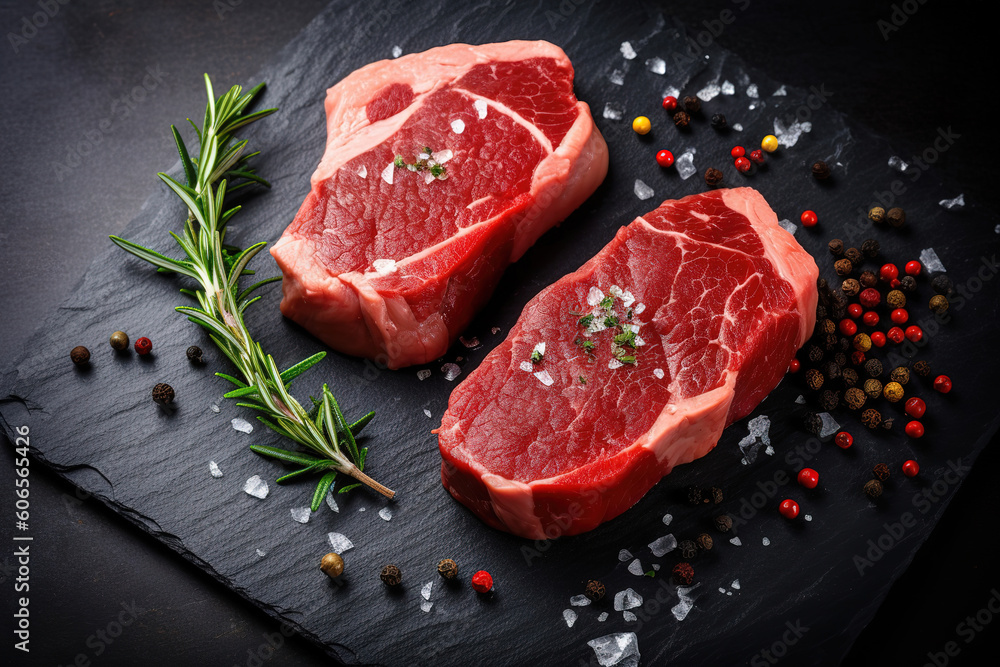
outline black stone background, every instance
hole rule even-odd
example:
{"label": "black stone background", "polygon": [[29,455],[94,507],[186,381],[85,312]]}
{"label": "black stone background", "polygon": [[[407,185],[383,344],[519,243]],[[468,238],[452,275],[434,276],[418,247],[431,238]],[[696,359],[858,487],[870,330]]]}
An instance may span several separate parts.
{"label": "black stone background", "polygon": [[[104,248],[106,234],[121,231],[156,185],[151,177],[169,155],[167,126],[203,107],[197,77],[206,68],[214,74],[218,87],[253,76],[323,5],[305,2],[279,8],[260,2],[244,2],[220,18],[211,3],[172,3],[169,9],[143,4],[69,3],[16,55],[5,40],[3,50],[3,151],[8,167],[3,189],[2,268],[4,281],[2,347],[7,368],[40,320],[67,296],[90,261]],[[779,82],[805,87],[822,84],[835,92],[830,105],[891,139],[895,152],[905,157],[926,147],[939,126],[951,126],[964,137],[934,166],[929,184],[945,177],[982,211],[996,203],[990,188],[991,111],[997,98],[987,77],[996,64],[977,28],[988,28],[989,20],[954,3],[928,2],[884,42],[875,21],[889,18],[892,6],[867,3],[850,9],[806,8],[794,3],[751,4],[716,40]],[[38,536],[32,567],[33,655],[27,664],[68,663],[80,652],[103,664],[165,663],[244,664],[276,624],[92,500],[74,502],[74,488],[37,465],[32,469],[33,531]],[[921,663],[957,637],[954,625],[983,607],[998,582],[990,570],[992,531],[988,512],[998,494],[988,478],[996,457],[989,446],[938,526],[849,654],[846,662]],[[109,137],[89,159],[59,182],[50,164],[63,158],[64,147],[109,116],[109,104],[143,79],[145,67],[157,65],[170,75],[129,118],[114,121]],[[86,644],[88,636],[117,615],[123,601],[134,601],[147,611],[99,656]],[[329,660],[303,640],[293,638],[270,659],[276,664],[318,664]],[[996,626],[988,627],[953,662],[966,665],[997,652]],[[691,26],[716,18],[729,3],[704,3],[667,8]],[[16,31],[21,17],[39,10],[34,3],[4,4],[0,27]],[[403,38],[389,35],[373,40],[371,60]],[[561,630],[559,618],[539,618],[539,638]],[[355,612],[377,618],[379,600]],[[12,457],[3,457],[6,478],[12,479]],[[993,226],[992,216],[984,213],[975,224]],[[640,646],[647,658],[654,653],[640,635]],[[878,588],[865,578],[851,585]],[[610,622],[589,636],[615,629]],[[559,12],[557,2],[538,6]]]}

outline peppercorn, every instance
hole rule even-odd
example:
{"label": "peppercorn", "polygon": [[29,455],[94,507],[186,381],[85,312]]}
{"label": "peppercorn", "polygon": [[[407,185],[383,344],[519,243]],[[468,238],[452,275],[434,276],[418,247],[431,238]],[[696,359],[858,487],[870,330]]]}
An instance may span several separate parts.
{"label": "peppercorn", "polygon": [[878,380],[873,378],[866,381],[863,386],[864,393],[873,400],[878,399],[882,393],[882,383]]}
{"label": "peppercorn", "polygon": [[823,161],[817,161],[812,166],[811,171],[813,176],[818,180],[825,180],[829,178],[830,174],[829,166]]}
{"label": "peppercorn", "polygon": [[146,355],[150,353],[152,348],[152,343],[149,338],[145,337],[141,337],[134,342],[134,348],[137,353],[141,355]]}
{"label": "peppercorn", "polygon": [[90,352],[85,346],[76,346],[71,351],[70,357],[72,362],[77,365],[82,365],[88,363],[90,359]]}
{"label": "peppercorn", "polygon": [[[856,366],[860,365],[865,363],[866,356],[865,353],[859,350],[855,350],[851,355],[851,363]],[[846,338],[843,342],[849,343]]]}
{"label": "peppercorn", "polygon": [[683,540],[678,545],[682,558],[688,559],[692,559],[696,557],[698,553],[697,544],[691,540]]}
{"label": "peppercorn", "polygon": [[852,262],[845,258],[838,260],[834,263],[834,267],[837,274],[841,276],[847,276],[852,272],[853,268]]}
{"label": "peppercorn", "polygon": [[848,301],[847,297],[841,294],[832,291],[832,299],[834,304],[836,308],[844,309],[848,305]]}
{"label": "peppercorn", "polygon": [[344,572],[344,562],[341,556],[336,553],[332,552],[322,556],[320,567],[321,571],[332,579],[339,577]]}
{"label": "peppercorn", "polygon": [[694,578],[694,571],[690,563],[682,562],[674,566],[672,572],[677,581],[686,585],[690,585]]}
{"label": "peppercorn", "polygon": [[713,486],[707,489],[704,495],[703,502],[710,502],[713,504],[721,504],[725,498],[721,489]]}
{"label": "peppercorn", "polygon": [[452,580],[458,575],[458,568],[456,563],[453,559],[447,558],[440,561],[437,566],[437,570],[440,576],[441,576],[447,580]]}
{"label": "peppercorn", "polygon": [[186,351],[186,355],[189,361],[196,364],[202,362],[202,351],[200,347],[192,345],[188,347]]}
{"label": "peppercorn", "polygon": [[938,315],[944,314],[948,310],[949,304],[948,300],[944,295],[938,294],[930,298],[929,307],[932,312]]}
{"label": "peppercorn", "polygon": [[645,135],[649,133],[651,129],[651,123],[648,117],[639,115],[633,120],[632,127],[633,131],[640,135]]}
{"label": "peppercorn", "polygon": [[883,372],[883,364],[877,359],[872,358],[865,363],[865,370],[868,375],[874,378],[880,377]]}
{"label": "peppercorn", "polygon": [[880,224],[885,221],[886,211],[881,207],[876,206],[870,209],[868,213],[868,217],[872,222],[876,224]]}
{"label": "peppercorn", "polygon": [[859,376],[855,370],[850,368],[843,368],[841,377],[846,387],[855,387],[859,380]]}
{"label": "peppercorn", "polygon": [[870,336],[867,334],[862,332],[854,336],[853,341],[853,346],[857,351],[866,352],[870,350],[872,346],[872,342]]}
{"label": "peppercorn", "polygon": [[904,394],[904,390],[901,384],[897,382],[892,381],[887,383],[886,383],[883,389],[883,396],[890,402],[895,403],[902,399]]}
{"label": "peppercorn", "polygon": [[861,249],[862,253],[869,258],[873,258],[878,256],[880,249],[880,245],[878,241],[874,239],[868,239],[862,242]]}
{"label": "peppercorn", "polygon": [[723,176],[722,172],[714,168],[710,168],[705,171],[704,179],[706,184],[712,187],[719,185],[723,180]]}
{"label": "peppercorn", "polygon": [[703,497],[703,493],[701,487],[691,486],[687,488],[687,500],[690,505],[698,505],[702,503]]}
{"label": "peppercorn", "polygon": [[711,118],[711,126],[715,129],[719,130],[723,130],[727,128],[728,124],[725,115],[720,113],[715,113]]}
{"label": "peppercorn", "polygon": [[841,288],[844,293],[849,296],[856,296],[860,291],[860,283],[856,280],[852,278],[849,278],[843,281]]}
{"label": "peppercorn", "polygon": [[818,216],[815,211],[807,210],[802,212],[800,216],[800,221],[804,227],[808,227],[810,228],[816,226],[818,223]]}
{"label": "peppercorn", "polygon": [[881,424],[882,418],[878,410],[873,408],[869,408],[862,413],[861,418],[863,424],[870,429],[875,429]]}
{"label": "peppercorn", "polygon": [[749,152],[749,159],[756,164],[760,166],[764,165],[765,161],[764,152],[759,149]]}
{"label": "peppercorn", "polygon": [[860,250],[854,247],[852,247],[845,250],[844,255],[846,259],[850,260],[853,266],[859,266],[863,261],[863,256]]}
{"label": "peppercorn", "polygon": [[820,319],[826,318],[828,315],[828,313],[826,305],[819,303],[816,310],[817,318]]}
{"label": "peppercorn", "polygon": [[606,588],[602,582],[598,580],[589,580],[585,586],[584,595],[593,602],[597,602],[603,599],[606,592]]}
{"label": "peppercorn", "polygon": [[838,344],[839,338],[836,334],[825,334],[823,338],[824,349],[827,351],[832,351],[836,349]]}
{"label": "peppercorn", "polygon": [[685,111],[679,111],[674,114],[672,118],[674,123],[677,128],[684,129],[688,127],[690,121],[690,117]]}
{"label": "peppercorn", "polygon": [[109,341],[112,348],[117,351],[121,351],[127,349],[130,341],[128,335],[122,331],[115,331],[111,336]]}
{"label": "peppercorn", "polygon": [[931,368],[930,363],[924,360],[920,360],[913,365],[913,369],[919,376],[924,377],[928,377],[931,372]]}
{"label": "peppercorn", "polygon": [[493,580],[490,574],[484,570],[480,570],[475,573],[472,578],[471,581],[472,588],[477,592],[483,594],[490,592],[493,587]]}
{"label": "peppercorn", "polygon": [[701,109],[701,102],[699,98],[695,96],[686,96],[682,99],[685,110],[690,114],[698,113]]}
{"label": "peppercorn", "polygon": [[[848,360],[846,355],[842,352],[837,352],[834,357],[834,361],[838,366],[842,367],[846,366]],[[843,373],[843,367],[840,372]]]}
{"label": "peppercorn", "polygon": [[828,243],[828,247],[831,254],[837,257],[841,256],[844,251],[844,245],[842,240],[838,239],[833,239]]}
{"label": "peppercorn", "polygon": [[851,387],[845,391],[844,400],[850,410],[858,410],[862,408],[866,401],[865,393],[855,387]]}
{"label": "peppercorn", "polygon": [[819,401],[820,406],[823,410],[828,412],[836,409],[840,402],[840,396],[839,392],[827,389],[821,393]]}
{"label": "peppercorn", "polygon": [[876,274],[870,270],[866,270],[861,273],[859,277],[859,282],[863,288],[873,288],[878,282]]}
{"label": "peppercorn", "polygon": [[808,387],[813,390],[818,390],[823,386],[824,380],[822,373],[817,369],[809,369],[806,373],[805,377]]}
{"label": "peppercorn", "polygon": [[836,334],[836,324],[830,318],[825,318],[820,321],[820,327],[821,333],[826,334]]}
{"label": "peppercorn", "polygon": [[398,586],[401,582],[401,571],[396,565],[388,564],[383,567],[379,576],[382,581],[386,586],[393,587]]}
{"label": "peppercorn", "polygon": [[864,493],[872,500],[876,500],[882,495],[883,489],[881,482],[875,479],[870,479],[864,486]]}
{"label": "peppercorn", "polygon": [[885,481],[890,475],[890,470],[887,464],[883,463],[877,463],[873,468],[873,476],[880,481]]}
{"label": "peppercorn", "polygon": [[887,221],[892,227],[897,228],[901,227],[905,222],[905,213],[902,208],[895,207],[897,208],[892,208],[887,211],[885,216]]}
{"label": "peppercorn", "polygon": [[774,135],[766,135],[761,142],[761,148],[765,151],[769,153],[775,152],[779,145],[778,138]]}
{"label": "peppercorn", "polygon": [[729,531],[732,527],[733,523],[732,519],[727,515],[720,515],[715,518],[714,522],[717,529],[721,532],[725,533]]}
{"label": "peppercorn", "polygon": [[898,383],[901,385],[906,385],[910,379],[909,370],[905,367],[901,366],[892,370],[890,374],[890,380]]}
{"label": "peppercorn", "polygon": [[886,302],[888,306],[893,309],[904,308],[906,303],[906,298],[904,293],[897,289],[892,289],[886,296]]}
{"label": "peppercorn", "polygon": [[699,548],[705,551],[708,551],[712,549],[714,543],[712,537],[706,533],[699,534],[696,539],[696,542]]}
{"label": "peppercorn", "polygon": [[940,273],[931,279],[931,287],[937,294],[941,294],[947,296],[953,293],[953,284],[949,277],[945,273]]}
{"label": "peppercorn", "polygon": [[823,426],[822,418],[815,412],[809,411],[803,417],[803,427],[809,432],[818,435]]}
{"label": "peppercorn", "polygon": [[821,361],[824,357],[824,353],[822,349],[815,345],[810,345],[807,351],[807,357],[811,363],[817,363]]}
{"label": "peppercorn", "polygon": [[841,367],[836,360],[830,360],[823,364],[821,369],[827,381],[832,381],[840,378],[841,372]]}
{"label": "peppercorn", "polygon": [[908,275],[900,278],[900,288],[905,292],[913,292],[916,288],[917,285],[916,280],[913,276]]}
{"label": "peppercorn", "polygon": [[161,405],[166,405],[172,402],[175,396],[173,388],[169,384],[163,383],[157,383],[152,390],[152,399],[157,403]]}
{"label": "peppercorn", "polygon": [[[837,339],[837,347],[840,351],[845,352],[849,351],[851,348],[851,340],[845,337]],[[853,364],[853,354],[851,360]]]}

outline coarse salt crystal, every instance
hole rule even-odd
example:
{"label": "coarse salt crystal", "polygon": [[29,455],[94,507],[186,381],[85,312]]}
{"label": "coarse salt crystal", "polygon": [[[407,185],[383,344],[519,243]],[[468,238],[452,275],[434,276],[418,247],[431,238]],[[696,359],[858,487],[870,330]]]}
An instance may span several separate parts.
{"label": "coarse salt crystal", "polygon": [[634,309],[634,314],[637,315],[641,314],[646,309],[646,305],[643,303],[638,303]]}
{"label": "coarse salt crystal", "polygon": [[794,236],[797,230],[797,226],[788,219],[783,219],[778,222],[780,227]]}
{"label": "coarse salt crystal", "polygon": [[721,93],[721,88],[715,81],[707,85],[696,93],[696,96],[703,101],[710,101]]}
{"label": "coarse salt crystal", "polygon": [[735,94],[735,88],[734,84],[727,80],[721,85],[721,94],[729,96]]}
{"label": "coarse salt crystal", "polygon": [[659,558],[672,551],[677,547],[677,540],[671,533],[655,540],[648,545],[653,555]]}
{"label": "coarse salt crystal", "polygon": [[729,540],[731,544],[738,547],[743,545],[739,537],[734,537]]}
{"label": "coarse salt crystal", "polygon": [[618,121],[622,119],[624,115],[625,109],[623,106],[613,103],[606,103],[602,114],[605,119]]}
{"label": "coarse salt crystal", "polygon": [[400,46],[397,45],[392,47],[391,52],[393,58],[397,58],[401,56],[402,54],[402,50]]}
{"label": "coarse salt crystal", "polygon": [[246,493],[257,498],[262,499],[268,495],[269,489],[267,483],[258,475],[254,475],[246,480],[243,489]]}
{"label": "coarse salt crystal", "polygon": [[645,63],[648,70],[659,75],[664,75],[666,71],[666,63],[662,58],[654,57],[653,58],[647,59]]}
{"label": "coarse salt crystal", "polygon": [[333,551],[339,555],[340,555],[354,547],[353,542],[343,534],[335,532],[332,532],[327,534],[328,541]]}
{"label": "coarse salt crystal", "polygon": [[631,553],[626,549],[621,549],[618,555],[619,562],[624,562],[629,560],[633,557]]}
{"label": "coarse salt crystal", "polygon": [[554,382],[554,380],[548,372],[547,370],[543,370],[534,373],[534,375],[543,385],[547,386],[551,386]]}
{"label": "coarse salt crystal", "polygon": [[258,548],[255,551],[256,555],[261,558],[265,557],[267,553],[265,550]]}
{"label": "coarse salt crystal", "polygon": [[736,123],[732,125],[732,126],[735,131],[743,131],[743,127],[741,123]]}
{"label": "coarse salt crystal", "polygon": [[420,608],[422,612],[429,613],[433,607],[433,603],[429,601],[421,601]]}
{"label": "coarse salt crystal", "polygon": [[421,589],[421,595],[424,600],[430,600],[432,590],[434,581],[429,581],[423,585]]}
{"label": "coarse salt crystal", "polygon": [[303,524],[308,523],[312,513],[310,507],[290,508],[291,519],[296,522]]}
{"label": "coarse salt crystal", "polygon": [[634,185],[634,195],[641,200],[645,200],[654,196],[654,190],[640,179],[636,179]]}
{"label": "coarse salt crystal", "polygon": [[428,378],[432,375],[432,371],[428,369],[423,369],[417,372],[417,376],[420,381],[422,381]]}
{"label": "coarse salt crystal", "polygon": [[381,178],[388,184],[393,184],[394,173],[395,167],[394,163],[390,163],[389,165],[384,168],[381,174]]}
{"label": "coarse salt crystal", "polygon": [[252,432],[253,426],[248,422],[244,419],[240,418],[235,418],[231,420],[232,428],[237,431],[248,434]]}
{"label": "coarse salt crystal", "polygon": [[665,375],[664,370],[660,368],[657,368],[653,370],[653,372],[654,376],[658,379],[663,379],[664,375]]}
{"label": "coarse salt crystal", "polygon": [[639,607],[643,604],[643,598],[630,587],[617,593],[614,598],[614,607],[615,611],[620,611],[627,610]]}
{"label": "coarse salt crystal", "polygon": [[217,464],[214,460],[209,462],[209,467],[210,473],[213,478],[220,478],[224,475]]}
{"label": "coarse salt crystal", "polygon": [[602,622],[606,621],[610,613],[606,612],[602,612],[598,617],[598,622]]}
{"label": "coarse salt crystal", "polygon": [[456,119],[451,122],[451,127],[452,131],[456,134],[462,134],[465,129],[465,125],[464,121],[460,119]]}
{"label": "coarse salt crystal", "polygon": [[339,513],[339,506],[337,505],[335,497],[332,489],[327,492],[326,503],[331,510],[335,512]]}
{"label": "coarse salt crystal", "polygon": [[360,166],[356,173],[360,178],[365,179],[367,178],[367,168],[365,165],[361,165],[363,166]]}
{"label": "coarse salt crystal", "polygon": [[731,584],[731,588],[739,590],[741,588],[739,579],[735,579]]}
{"label": "coarse salt crystal", "polygon": [[457,364],[451,363],[446,363],[441,367],[441,371],[447,381],[454,381],[461,373],[461,368]]}
{"label": "coarse salt crystal", "polygon": [[377,259],[372,262],[372,265],[378,275],[383,276],[388,275],[397,271],[397,265],[395,260],[391,259]]}
{"label": "coarse salt crystal", "polygon": [[771,542],[770,541],[768,537],[763,537],[762,540],[762,545],[765,546],[769,546]]}
{"label": "coarse salt crystal", "polygon": [[633,612],[629,611],[623,611],[623,619],[627,622],[633,622],[637,620],[637,616]]}
{"label": "coarse salt crystal", "polygon": [[587,298],[587,302],[589,306],[597,306],[605,297],[603,291],[599,288],[593,285],[588,292]]}
{"label": "coarse salt crystal", "polygon": [[580,594],[581,595],[576,595],[570,598],[570,602],[571,606],[587,606],[591,604],[591,600],[584,595]]}
{"label": "coarse salt crystal", "polygon": [[567,626],[571,628],[577,620],[578,616],[577,612],[572,609],[565,609],[562,613],[563,618]]}
{"label": "coarse salt crystal", "polygon": [[746,92],[747,96],[751,98],[758,98],[759,96],[758,86],[755,84],[751,84],[747,87]]}
{"label": "coarse salt crystal", "polygon": [[428,419],[432,418],[432,414],[430,410],[425,408],[424,410],[423,408],[423,412]]}
{"label": "coarse salt crystal", "polygon": [[811,522],[813,519],[812,515],[808,514],[804,515],[804,520],[808,522]]}
{"label": "coarse salt crystal", "polygon": [[627,570],[632,574],[636,576],[643,576],[644,572],[640,559],[636,558],[629,564]]}
{"label": "coarse salt crystal", "polygon": [[501,330],[499,327],[495,327],[495,326],[491,328],[491,333],[494,335],[498,334]]}
{"label": "coarse salt crystal", "polygon": [[696,168],[693,161],[694,157],[694,152],[689,150],[679,156],[675,162],[675,167],[682,180],[686,180],[696,173]]}
{"label": "coarse salt crystal", "polygon": [[947,272],[936,252],[932,247],[921,251],[919,258],[924,270],[930,273],[939,272]]}
{"label": "coarse salt crystal", "polygon": [[640,656],[636,634],[632,632],[611,634],[586,642],[594,651],[597,662],[600,667],[635,667],[639,664]]}
{"label": "coarse salt crystal", "polygon": [[392,511],[389,507],[385,507],[380,509],[378,513],[379,517],[385,521],[390,521],[392,517]]}
{"label": "coarse salt crystal", "polygon": [[949,210],[965,207],[964,194],[959,194],[958,196],[952,199],[944,199],[939,201],[939,205]]}
{"label": "coarse salt crystal", "polygon": [[446,149],[432,154],[433,160],[439,164],[443,164],[450,160],[454,157],[454,153],[450,149]]}
{"label": "coarse salt crystal", "polygon": [[484,119],[487,115],[488,105],[486,101],[481,99],[477,99],[474,103],[474,106],[480,119]]}
{"label": "coarse salt crystal", "polygon": [[613,370],[621,367],[625,364],[617,359],[613,358],[609,359],[608,368]]}
{"label": "coarse salt crystal", "polygon": [[664,525],[668,525],[672,522],[673,518],[672,514],[668,513],[663,516],[662,520],[664,524]]}
{"label": "coarse salt crystal", "polygon": [[217,404],[213,403],[210,407],[211,411],[215,413],[219,413],[220,412],[220,408]]}
{"label": "coarse salt crystal", "polygon": [[773,96],[787,96],[787,92],[786,85],[783,84],[783,85],[778,88],[772,95]]}
{"label": "coarse salt crystal", "polygon": [[888,166],[900,172],[905,172],[909,165],[901,157],[894,155],[889,158],[888,162]]}
{"label": "coarse salt crystal", "polygon": [[479,347],[481,343],[477,337],[473,337],[467,338],[461,335],[459,339],[463,346],[467,348],[472,349]]}
{"label": "coarse salt crystal", "polygon": [[620,51],[626,60],[631,60],[635,58],[637,54],[631,44],[627,40],[620,45]]}
{"label": "coarse salt crystal", "polygon": [[519,367],[522,371],[527,372],[533,372],[534,368],[534,364],[526,360],[521,362]]}
{"label": "coarse salt crystal", "polygon": [[615,85],[622,86],[624,85],[624,71],[616,69],[610,73],[608,77],[610,82]]}

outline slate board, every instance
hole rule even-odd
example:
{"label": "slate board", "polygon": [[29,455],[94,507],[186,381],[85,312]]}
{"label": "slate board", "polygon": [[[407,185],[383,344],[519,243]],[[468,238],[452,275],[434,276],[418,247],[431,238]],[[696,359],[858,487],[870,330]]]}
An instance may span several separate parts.
{"label": "slate board", "polygon": [[[999,424],[981,367],[996,317],[996,269],[988,269],[996,221],[970,204],[962,211],[945,211],[936,202],[960,193],[932,170],[898,173],[886,165],[892,147],[797,88],[775,98],[779,85],[713,44],[692,56],[676,22],[613,3],[481,3],[458,14],[448,5],[391,2],[376,8],[334,2],[259,75],[270,84],[264,102],[282,109],[247,136],[262,155],[257,165],[275,188],[248,199],[229,239],[242,244],[277,239],[308,190],[308,178],[324,149],[323,91],[353,69],[388,55],[394,43],[410,53],[450,42],[545,38],[564,47],[577,68],[576,94],[591,105],[611,149],[611,168],[605,183],[589,201],[508,270],[494,297],[468,331],[484,343],[478,350],[455,349],[467,374],[512,325],[525,302],[546,285],[584,262],[612,238],[617,228],[665,200],[704,190],[700,175],[709,165],[723,169],[728,184],[750,184],[762,192],[781,217],[794,219],[804,207],[820,212],[820,228],[796,234],[831,279],[833,262],[823,247],[833,235],[860,243],[857,211],[898,181],[906,191],[897,197],[912,224],[900,231],[876,230],[886,258],[902,262],[934,246],[955,282],[974,291],[918,354],[955,379],[956,390],[943,397],[918,380],[913,387],[928,402],[927,436],[915,444],[900,434],[871,436],[848,415],[836,414],[857,438],[851,452],[825,445],[808,462],[821,473],[821,488],[808,493],[791,483],[779,486],[762,510],[747,510],[781,470],[792,476],[800,466],[795,449],[806,446],[796,383],[784,381],[753,414],[769,414],[774,457],[760,452],[753,465],[739,464],[746,420],[731,426],[710,456],[677,470],[623,516],[583,536],[536,544],[491,530],[448,496],[439,483],[440,461],[430,429],[437,425],[452,386],[432,364],[433,377],[421,383],[414,368],[393,373],[334,353],[296,384],[300,400],[328,381],[350,416],[375,408],[379,413],[368,434],[370,473],[399,492],[389,523],[377,517],[383,499],[361,492],[339,497],[339,514],[324,507],[305,526],[292,521],[288,510],[308,504],[311,485],[275,486],[262,502],[240,490],[251,474],[274,480],[282,466],[249,453],[247,443],[278,441],[260,425],[249,436],[232,430],[229,419],[253,415],[220,398],[226,384],[211,373],[226,366],[198,330],[171,310],[183,302],[178,279],[157,274],[111,247],[92,265],[73,295],[44,325],[0,386],[0,418],[8,438],[18,424],[30,426],[33,455],[216,578],[349,664],[593,664],[587,640],[614,632],[636,632],[644,662],[746,663],[781,639],[789,626],[809,628],[782,649],[797,660],[836,662],[842,657],[940,516],[958,484],[948,482],[949,461],[970,465]],[[706,530],[716,536],[716,549],[696,561],[695,609],[680,623],[670,613],[678,598],[667,576],[635,577],[617,557],[622,547],[666,572],[680,557],[652,558],[646,544],[669,532],[684,540]],[[745,179],[732,168],[728,152],[732,144],[755,145],[779,117],[808,110],[812,127],[795,145],[770,156],[768,167]],[[320,344],[277,312],[277,288],[247,318],[251,329],[285,366],[321,348]],[[736,95],[713,98],[688,134],[677,134],[658,107],[660,94],[671,85],[691,94],[714,80],[736,83]],[[183,213],[180,203],[160,187],[123,235],[163,250]],[[722,486],[728,496],[721,510],[753,516],[738,529],[739,548],[710,529],[719,508],[688,508],[682,489],[691,484]],[[496,594],[485,598],[439,582],[433,566],[443,556],[456,558],[466,579],[475,569],[487,568],[496,579]],[[352,538],[344,586],[333,585],[316,568],[330,530]],[[606,602],[577,609],[579,620],[569,629],[560,615],[588,578],[601,578],[610,590]],[[687,180],[656,166],[652,155],[662,146],[678,154],[693,146],[699,174]],[[155,341],[151,358],[114,354],[104,342],[118,328]],[[872,465],[882,459],[895,471],[883,500],[873,507],[859,492]],[[648,600],[633,623],[612,610],[610,598],[630,586]],[[179,409],[169,415],[148,401],[150,387],[161,380],[176,387]],[[406,585],[398,594],[387,593],[375,575],[386,561],[402,567]],[[786,522],[773,509],[782,496],[796,497],[813,521]],[[838,164],[830,184],[815,183],[807,166],[820,157]],[[74,370],[66,356],[79,343],[95,354],[90,370]],[[860,575],[856,562],[880,536],[889,549]],[[653,119],[654,132],[643,139],[631,133],[628,120],[641,112]],[[716,134],[706,118],[719,110],[744,131]],[[183,350],[194,342],[209,350],[205,367],[189,367]],[[909,481],[895,472],[911,456],[921,461],[922,476]],[[668,61],[666,77],[648,72],[642,63],[655,55]],[[640,202],[632,192],[637,177],[655,189],[655,198]],[[420,611],[420,586],[434,580],[431,612]],[[601,118],[608,102],[625,106],[623,122]],[[907,512],[915,518],[897,539],[887,529]],[[618,49],[628,39],[639,55],[626,63]],[[255,262],[261,276],[277,273],[271,259]],[[614,69],[626,71],[624,87],[609,82]],[[219,462],[224,478],[211,478],[208,460]],[[759,86],[757,107],[745,92],[749,82]],[[922,279],[917,305],[932,294]],[[937,500],[920,502],[914,494],[927,490]]]}

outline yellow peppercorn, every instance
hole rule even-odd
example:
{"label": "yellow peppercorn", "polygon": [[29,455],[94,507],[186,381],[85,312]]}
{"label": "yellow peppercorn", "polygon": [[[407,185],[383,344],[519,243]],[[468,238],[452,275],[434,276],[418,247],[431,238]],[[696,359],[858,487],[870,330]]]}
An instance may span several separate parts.
{"label": "yellow peppercorn", "polygon": [[637,116],[632,123],[632,128],[637,134],[644,135],[650,132],[651,128],[651,122],[646,116]]}
{"label": "yellow peppercorn", "polygon": [[772,135],[768,135],[763,138],[761,144],[761,148],[765,151],[769,153],[776,151],[778,147],[778,140],[776,136]]}
{"label": "yellow peppercorn", "polygon": [[853,340],[853,346],[857,351],[866,352],[871,349],[872,343],[870,336],[865,333],[858,333]]}
{"label": "yellow peppercorn", "polygon": [[904,394],[904,389],[900,383],[892,381],[885,384],[883,391],[884,397],[890,402],[895,403],[902,399]]}

